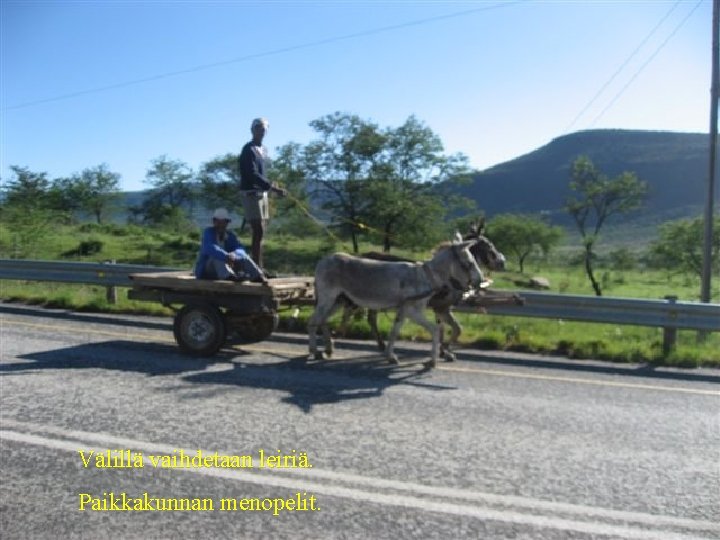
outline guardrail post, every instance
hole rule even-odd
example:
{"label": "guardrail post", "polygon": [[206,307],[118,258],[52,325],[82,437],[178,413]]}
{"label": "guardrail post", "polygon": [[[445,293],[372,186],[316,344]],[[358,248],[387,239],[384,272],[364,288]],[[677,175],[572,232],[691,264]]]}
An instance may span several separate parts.
{"label": "guardrail post", "polygon": [[[667,356],[675,348],[677,337],[677,328],[673,327],[663,327],[663,356]],[[678,296],[672,295],[668,295],[663,298],[667,300],[670,306],[674,305],[678,299]]]}
{"label": "guardrail post", "polygon": [[[115,286],[107,286],[106,291],[106,299],[108,303],[113,304],[117,304],[117,290]],[[112,259],[114,260],[106,261],[106,264],[116,264],[116,260]]]}

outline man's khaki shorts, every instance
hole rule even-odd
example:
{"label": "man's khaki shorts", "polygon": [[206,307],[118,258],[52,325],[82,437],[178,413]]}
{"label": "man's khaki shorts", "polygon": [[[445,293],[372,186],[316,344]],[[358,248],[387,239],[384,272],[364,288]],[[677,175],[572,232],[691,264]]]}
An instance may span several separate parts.
{"label": "man's khaki shorts", "polygon": [[269,209],[268,196],[267,192],[242,192],[242,199],[244,211],[244,217],[246,221],[259,220],[269,220]]}

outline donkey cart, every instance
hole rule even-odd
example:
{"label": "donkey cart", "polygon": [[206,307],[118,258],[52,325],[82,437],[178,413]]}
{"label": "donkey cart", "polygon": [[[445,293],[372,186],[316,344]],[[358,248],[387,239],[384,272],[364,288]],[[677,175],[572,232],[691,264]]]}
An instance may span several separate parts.
{"label": "donkey cart", "polygon": [[314,293],[312,277],[287,277],[270,279],[267,285],[256,283],[242,283],[227,281],[198,280],[187,272],[171,272],[130,274],[134,286],[128,293],[129,298],[135,300],[159,302],[175,311],[173,331],[176,342],[182,351],[190,355],[203,357],[215,355],[231,335],[245,343],[259,342],[268,338],[276,330],[279,318],[278,313],[281,303],[310,303]]}

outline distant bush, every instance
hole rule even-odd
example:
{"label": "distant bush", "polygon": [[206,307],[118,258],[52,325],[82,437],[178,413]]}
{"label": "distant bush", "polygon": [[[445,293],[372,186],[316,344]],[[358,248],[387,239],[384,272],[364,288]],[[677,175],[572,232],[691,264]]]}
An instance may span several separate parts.
{"label": "distant bush", "polygon": [[71,250],[62,253],[62,257],[89,256],[94,255],[102,251],[104,244],[101,240],[87,240],[85,241],[81,241],[77,247]]}
{"label": "distant bush", "polygon": [[78,226],[78,231],[82,233],[95,233],[100,232],[103,226],[95,223],[85,223]]}
{"label": "distant bush", "polygon": [[106,234],[121,237],[135,235],[143,235],[144,233],[143,229],[135,225],[103,224],[91,223],[85,223],[78,226],[78,232],[83,233]]}
{"label": "distant bush", "polygon": [[636,255],[628,249],[623,247],[612,251],[608,254],[608,260],[614,269],[619,270],[630,270],[636,267],[637,261]]}

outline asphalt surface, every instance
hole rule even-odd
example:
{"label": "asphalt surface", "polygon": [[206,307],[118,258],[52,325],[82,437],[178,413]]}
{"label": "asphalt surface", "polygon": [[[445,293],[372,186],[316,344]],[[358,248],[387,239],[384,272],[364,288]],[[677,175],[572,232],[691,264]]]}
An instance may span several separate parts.
{"label": "asphalt surface", "polygon": [[[400,367],[383,363],[368,342],[339,341],[337,360],[308,363],[306,335],[280,334],[258,345],[232,345],[211,361],[182,356],[173,342],[170,319],[71,313],[4,304],[0,306],[0,538],[29,538],[428,538],[584,539],[589,538],[720,538],[720,371],[662,369],[594,362],[573,362],[558,358],[461,350],[456,363],[441,363],[436,370],[424,370],[428,344],[399,343]],[[100,467],[96,457],[109,455],[111,464],[128,455],[143,467]],[[149,499],[191,507],[205,501],[206,510],[160,510]],[[261,455],[290,456],[284,468],[261,467]],[[213,467],[212,456],[236,456],[235,467]],[[183,451],[188,456],[185,467],[160,466]],[[244,508],[221,510],[222,499],[233,499]],[[116,501],[140,500],[137,511]],[[190,460],[199,456],[212,458],[202,465]]]}

